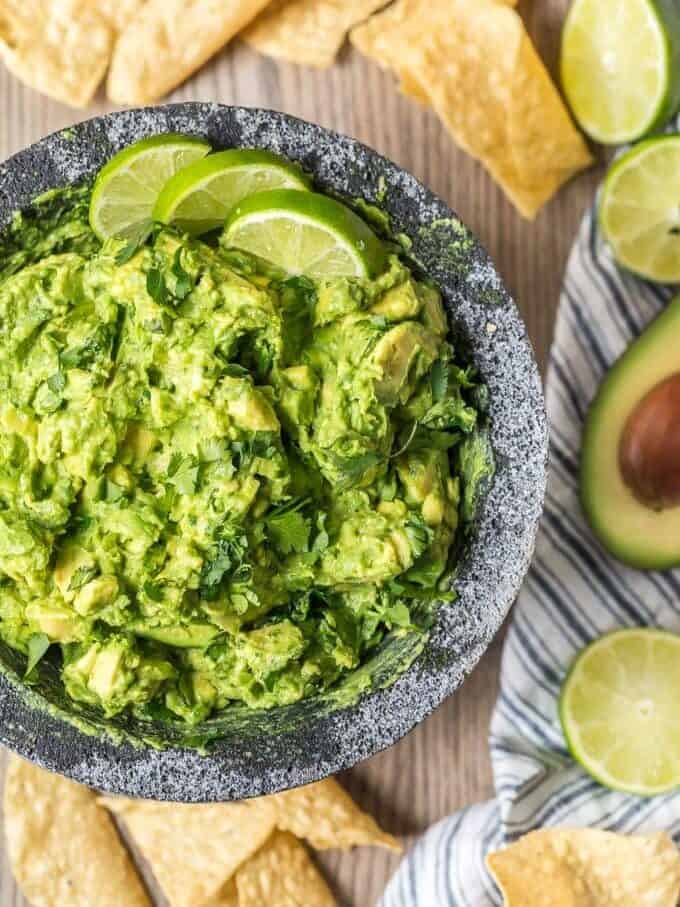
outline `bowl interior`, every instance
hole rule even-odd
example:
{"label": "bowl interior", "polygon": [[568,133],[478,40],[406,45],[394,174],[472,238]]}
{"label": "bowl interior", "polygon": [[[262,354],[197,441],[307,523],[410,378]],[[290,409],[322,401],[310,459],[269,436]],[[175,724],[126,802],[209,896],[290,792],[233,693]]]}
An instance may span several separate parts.
{"label": "bowl interior", "polygon": [[[530,559],[545,486],[547,432],[539,376],[522,323],[489,258],[457,216],[410,175],[359,143],[280,113],[191,103],[107,115],[48,137],[0,166],[0,226],[43,191],[90,178],[117,150],[146,135],[170,131],[206,136],[215,147],[263,147],[299,161],[320,189],[352,202],[361,199],[388,212],[393,233],[408,237],[413,264],[436,281],[442,290],[456,349],[477,367],[489,391],[490,440],[496,465],[495,477],[481,502],[456,581],[457,601],[439,607],[427,642],[418,634],[386,641],[370,662],[331,692],[285,707],[262,712],[236,706],[187,732],[186,727],[122,718],[105,721],[97,711],[66,698],[55,665],[44,661],[36,685],[27,688],[21,681],[26,659],[0,643],[0,740],[26,757],[100,789],[141,797],[194,801],[235,799],[274,791],[316,779],[346,767],[396,741],[461,684],[492,639],[514,599]],[[419,617],[423,625],[431,621],[425,608]],[[207,756],[196,750],[211,739]],[[371,689],[357,698],[365,680]],[[410,666],[393,684],[400,667]]]}

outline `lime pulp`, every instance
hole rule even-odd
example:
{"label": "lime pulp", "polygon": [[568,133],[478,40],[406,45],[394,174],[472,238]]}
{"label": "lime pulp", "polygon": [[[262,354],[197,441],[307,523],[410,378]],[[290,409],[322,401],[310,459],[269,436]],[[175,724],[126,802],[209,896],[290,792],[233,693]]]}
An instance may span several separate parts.
{"label": "lime pulp", "polygon": [[608,174],[603,187],[599,207],[600,226],[616,260],[625,267],[649,279],[666,283],[680,282],[680,136],[665,136],[648,140],[634,147],[615,162]]}
{"label": "lime pulp", "polygon": [[227,244],[244,250],[262,258],[292,274],[303,274],[317,278],[342,276],[364,278],[376,276],[385,267],[386,255],[383,244],[360,217],[340,202],[320,194],[288,189],[279,189],[253,195],[238,204],[227,219],[224,238]]}
{"label": "lime pulp", "polygon": [[560,701],[560,719],[571,754],[589,774],[606,787],[643,796],[651,796],[671,790],[680,785],[680,719],[677,706],[680,695],[680,635],[654,629],[636,628],[618,631],[605,635],[584,649],[577,658],[563,686]]}
{"label": "lime pulp", "polygon": [[208,154],[211,146],[202,139],[176,134],[164,134],[143,139],[119,152],[102,168],[96,179],[90,204],[89,220],[92,228],[101,240],[114,236],[127,239],[133,238],[151,224],[153,208],[164,184],[179,170]]}
{"label": "lime pulp", "polygon": [[664,123],[680,107],[680,11],[676,0],[574,0],[563,29],[560,66],[563,89],[574,115],[583,129],[595,140],[607,144],[617,144],[636,140]]}
{"label": "lime pulp", "polygon": [[258,192],[277,188],[308,189],[309,182],[298,167],[269,151],[256,149],[231,149],[210,155],[191,164],[171,177],[161,191],[153,211],[154,220],[164,223],[173,223],[181,230],[197,235],[223,225],[227,216],[234,206],[248,196]]}

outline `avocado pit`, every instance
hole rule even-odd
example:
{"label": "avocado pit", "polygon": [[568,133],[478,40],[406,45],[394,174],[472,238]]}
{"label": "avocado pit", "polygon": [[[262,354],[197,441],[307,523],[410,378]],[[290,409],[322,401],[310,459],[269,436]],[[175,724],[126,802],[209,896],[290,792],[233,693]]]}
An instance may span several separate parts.
{"label": "avocado pit", "polygon": [[680,505],[680,371],[660,382],[644,395],[632,411],[625,425],[619,444],[619,465],[624,482],[643,505],[655,510],[663,510]]}

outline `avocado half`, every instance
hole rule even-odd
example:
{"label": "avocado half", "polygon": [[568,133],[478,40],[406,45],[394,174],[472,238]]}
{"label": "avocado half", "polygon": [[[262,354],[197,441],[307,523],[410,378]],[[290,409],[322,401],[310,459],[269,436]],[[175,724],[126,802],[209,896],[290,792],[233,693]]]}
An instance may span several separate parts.
{"label": "avocado half", "polygon": [[582,446],[580,472],[580,489],[582,506],[593,530],[605,547],[618,559],[634,567],[645,569],[666,569],[680,564],[680,505],[658,510],[641,502],[624,481],[619,461],[619,450],[622,436],[629,418],[640,401],[662,381],[680,372],[680,296],[677,296],[617,361],[603,381],[586,418]]}

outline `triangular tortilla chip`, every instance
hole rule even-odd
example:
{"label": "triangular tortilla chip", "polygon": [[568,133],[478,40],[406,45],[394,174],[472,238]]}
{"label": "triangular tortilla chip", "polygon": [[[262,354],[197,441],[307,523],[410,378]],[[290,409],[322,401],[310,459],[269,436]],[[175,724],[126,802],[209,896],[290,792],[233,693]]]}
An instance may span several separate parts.
{"label": "triangular tortilla chip", "polygon": [[139,104],[152,103],[179,85],[216,53],[265,8],[270,0],[148,0],[120,35],[114,50],[106,91],[110,99],[118,104]]}
{"label": "triangular tortilla chip", "polygon": [[268,798],[276,803],[277,815],[276,824],[280,830],[288,831],[300,838],[305,838],[315,849],[346,848],[362,845],[382,846],[397,851],[402,851],[399,842],[391,835],[381,830],[373,818],[361,810],[351,797],[332,777],[319,782],[280,793]]}
{"label": "triangular tortilla chip", "polygon": [[424,0],[406,0],[381,16],[387,27],[383,35],[373,20],[352,34],[352,41],[364,52],[376,58],[381,65],[393,68],[401,77],[403,90],[432,105],[458,145],[482,162],[524,216],[532,218],[566,180],[593,162],[586,143],[574,125],[555,87],[532,44],[517,13],[497,0],[451,0],[424,13],[418,4]]}
{"label": "triangular tortilla chip", "polygon": [[95,795],[86,788],[17,758],[11,758],[7,772],[4,793],[5,832],[12,871],[24,894],[34,907],[121,907],[123,892],[125,907],[152,907],[133,864],[110,818],[97,804]]}
{"label": "triangular tortilla chip", "polygon": [[553,907],[671,907],[676,907],[680,893],[680,853],[669,835],[662,833],[646,836],[626,836],[594,829],[545,829],[528,834],[504,850],[490,854],[487,858],[487,864],[505,898],[505,907],[543,907],[548,903]]}
{"label": "triangular tortilla chip", "polygon": [[84,107],[90,102],[105,74],[109,61],[114,38],[113,27],[99,8],[98,3],[84,0],[0,0],[0,57],[13,74],[32,88],[73,107]]}
{"label": "triangular tortilla chip", "polygon": [[301,65],[328,67],[334,62],[348,32],[378,9],[386,4],[389,0],[276,0],[240,35],[249,45],[262,54]]}
{"label": "triangular tortilla chip", "polygon": [[259,849],[275,828],[276,809],[264,799],[234,803],[193,805],[112,798],[101,798],[99,802],[122,819],[134,843],[149,864],[171,907],[195,907],[215,899],[241,864]]}
{"label": "triangular tortilla chip", "polygon": [[336,907],[336,901],[323,878],[313,863],[304,846],[292,835],[276,831],[255,855],[242,865],[236,874],[235,881],[238,894],[238,907],[307,907]]}

